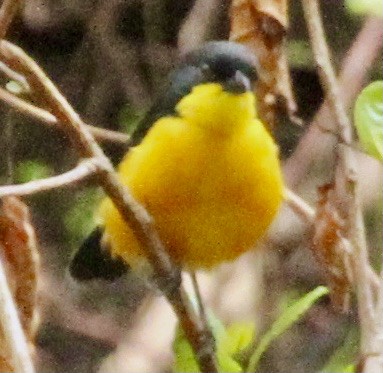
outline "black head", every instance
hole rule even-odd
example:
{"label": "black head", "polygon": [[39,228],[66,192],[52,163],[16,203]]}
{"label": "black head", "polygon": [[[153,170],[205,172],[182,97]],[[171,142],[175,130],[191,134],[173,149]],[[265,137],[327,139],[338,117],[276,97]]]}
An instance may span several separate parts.
{"label": "black head", "polygon": [[199,49],[188,54],[184,58],[184,66],[195,66],[200,72],[202,82],[214,82],[221,83],[226,91],[234,93],[241,93],[251,89],[251,85],[255,81],[257,76],[256,72],[257,60],[254,54],[249,51],[246,47],[237,43],[225,41],[208,42]]}
{"label": "black head", "polygon": [[250,89],[252,83],[257,79],[256,69],[258,62],[255,56],[245,47],[237,43],[225,41],[207,42],[200,48],[187,54],[183,57],[180,65],[169,76],[169,81],[163,92],[159,97],[137,128],[132,137],[132,145],[139,143],[154,122],[161,117],[167,115],[176,115],[175,110],[175,106],[185,95],[189,94],[194,86],[205,83],[220,83],[226,91],[238,94],[242,93]]}

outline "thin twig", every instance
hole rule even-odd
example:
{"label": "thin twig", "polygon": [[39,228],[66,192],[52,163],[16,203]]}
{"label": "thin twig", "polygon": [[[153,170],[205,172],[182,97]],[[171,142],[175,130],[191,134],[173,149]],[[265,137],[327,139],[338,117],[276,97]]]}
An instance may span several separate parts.
{"label": "thin twig", "polygon": [[[315,223],[316,210],[311,206],[303,199],[288,188],[284,188],[284,199],[287,204],[297,215],[301,217],[303,221],[310,225]],[[375,294],[378,294],[380,290],[380,282],[378,274],[374,270],[370,265],[368,268],[368,275]],[[383,268],[382,272],[381,276],[383,276]]]}
{"label": "thin twig", "polygon": [[[382,46],[383,36],[383,31],[380,18],[370,17],[366,21],[346,55],[342,63],[339,76],[339,92],[341,101],[345,107],[350,107],[353,101],[365,82],[369,70],[378,56]],[[332,133],[334,129],[331,125],[334,121],[327,99],[326,99],[305,132],[292,156],[286,161],[284,166],[285,182],[292,188],[296,186],[302,180],[313,160],[318,158],[322,149],[324,144],[326,143],[322,128],[328,125]]]}
{"label": "thin twig", "polygon": [[[55,125],[60,129],[61,128],[57,119],[53,114],[26,101],[16,96],[4,89],[0,87],[0,100],[13,108],[23,114],[34,118],[50,126]],[[130,136],[126,134],[93,126],[84,124],[96,139],[101,142],[109,142],[128,146],[130,141]]]}
{"label": "thin twig", "polygon": [[202,296],[195,271],[190,271],[189,273],[191,278],[193,289],[196,297],[198,309],[201,319],[204,324],[206,328],[206,330],[210,330],[208,328],[208,320],[206,312],[204,305]]}
{"label": "thin twig", "polygon": [[7,283],[4,267],[0,257],[0,325],[3,332],[4,338],[12,358],[12,364],[16,373],[34,373],[34,369],[31,358],[28,345],[18,316],[18,312],[14,303],[13,298]]}
{"label": "thin twig", "polygon": [[0,39],[4,38],[9,27],[18,10],[20,6],[21,1],[19,0],[4,0],[2,5],[0,9]]}
{"label": "thin twig", "polygon": [[[318,68],[322,86],[326,94],[327,99],[334,116],[339,135],[336,151],[337,159],[334,182],[337,195],[337,205],[335,206],[347,225],[347,235],[353,247],[353,267],[355,275],[361,334],[361,354],[367,361],[369,357],[383,351],[377,351],[374,306],[373,298],[365,231],[356,178],[356,171],[354,155],[349,146],[353,139],[352,128],[342,103],[336,77],[331,62],[330,55],[326,41],[320,14],[318,0],[302,0],[302,4],[314,55]],[[362,370],[366,373],[372,371],[367,369],[367,363]]]}
{"label": "thin twig", "polygon": [[0,61],[0,71],[2,71],[9,79],[14,81],[18,83],[22,88],[24,92],[28,93],[30,92],[30,88],[25,78],[21,75],[11,69],[6,65]]}
{"label": "thin twig", "polygon": [[296,194],[288,188],[284,188],[284,200],[293,211],[305,221],[311,225],[314,221],[315,215],[316,213],[314,208],[309,205],[309,204]]}
{"label": "thin twig", "polygon": [[76,167],[69,171],[59,175],[39,180],[36,180],[20,184],[0,186],[0,198],[11,195],[20,196],[30,195],[57,188],[63,187],[85,179],[97,173],[99,168],[98,169],[97,159],[93,158],[82,160]]}
{"label": "thin twig", "polygon": [[209,335],[206,334],[186,292],[182,287],[180,269],[173,264],[155,229],[153,220],[146,210],[133,198],[127,187],[122,185],[110,161],[104,154],[78,115],[33,59],[26,55],[23,50],[8,42],[2,41],[0,45],[0,59],[12,69],[24,75],[33,91],[57,119],[76,147],[80,155],[85,158],[92,157],[98,158],[100,167],[98,177],[98,181],[115,205],[124,220],[129,224],[141,246],[145,249],[147,259],[152,266],[157,277],[156,283],[168,300],[177,316],[184,331],[197,357],[202,372],[217,372],[214,350],[214,344]]}

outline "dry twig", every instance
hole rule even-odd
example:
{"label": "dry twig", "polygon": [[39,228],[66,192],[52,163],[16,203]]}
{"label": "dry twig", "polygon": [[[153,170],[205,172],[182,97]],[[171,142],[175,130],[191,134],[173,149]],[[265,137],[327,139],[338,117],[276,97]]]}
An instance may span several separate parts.
{"label": "dry twig", "polygon": [[11,293],[8,286],[3,265],[0,259],[0,322],[4,335],[6,341],[12,357],[12,361],[15,371],[19,373],[33,373],[34,369],[30,355],[28,345],[19,319],[17,310]]}
{"label": "dry twig", "polygon": [[313,224],[316,212],[314,208],[312,207],[300,197],[288,188],[284,188],[284,200],[293,211],[305,221],[309,224]]}
{"label": "dry twig", "polygon": [[[369,69],[377,57],[382,45],[383,37],[383,29],[381,26],[381,19],[372,17],[366,21],[354,42],[343,60],[339,76],[339,97],[345,108],[349,107],[362,87]],[[290,188],[294,188],[303,178],[313,160],[318,158],[323,145],[324,141],[319,141],[320,137],[324,139],[324,126],[330,126],[328,133],[333,133],[333,129],[330,124],[334,122],[333,115],[326,99],[312,121],[293,154],[285,163],[284,168],[285,179]]]}
{"label": "dry twig", "polygon": [[76,167],[71,170],[60,175],[55,176],[39,180],[30,181],[23,184],[0,186],[0,198],[12,195],[22,196],[29,195],[69,185],[82,180],[95,174],[98,170],[97,159],[93,158],[82,160]]}
{"label": "dry twig", "polygon": [[[0,87],[0,100],[21,113],[30,117],[32,117],[50,126],[55,125],[60,128],[57,118],[53,114],[26,101],[16,96],[4,89]],[[126,134],[93,126],[84,124],[97,140],[103,142],[109,142],[129,146],[130,136]]]}
{"label": "dry twig", "polygon": [[[14,370],[21,373],[34,373],[34,368],[32,362],[28,345],[25,335],[23,331],[15,304],[6,279],[5,269],[0,259],[0,322],[10,354]],[[0,41],[4,38],[9,27],[20,5],[20,1],[16,0],[4,0],[4,1],[0,9]]]}
{"label": "dry twig", "polygon": [[353,269],[355,277],[355,281],[358,304],[361,334],[361,354],[364,361],[363,372],[367,373],[379,371],[383,366],[374,358],[383,352],[378,350],[377,341],[377,330],[376,326],[379,316],[375,314],[369,261],[362,213],[360,204],[354,156],[350,146],[352,142],[352,129],[341,100],[338,85],[332,65],[324,33],[317,0],[302,0],[302,3],[314,55],[317,65],[322,85],[330,107],[333,113],[338,130],[338,144],[336,149],[337,161],[335,172],[335,189],[338,199],[335,207],[346,224],[346,237],[350,242],[352,246]]}
{"label": "dry twig", "polygon": [[0,10],[0,39],[4,38],[9,27],[20,6],[21,2],[20,0],[4,0]]}

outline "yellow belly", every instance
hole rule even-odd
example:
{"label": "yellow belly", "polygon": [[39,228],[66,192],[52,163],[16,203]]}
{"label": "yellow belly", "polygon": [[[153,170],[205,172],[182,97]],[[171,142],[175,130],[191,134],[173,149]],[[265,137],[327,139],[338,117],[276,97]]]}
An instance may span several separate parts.
{"label": "yellow belly", "polygon": [[[158,122],[140,145],[130,151],[120,165],[119,170],[122,181],[129,187],[135,198],[145,206],[154,219],[156,227],[171,257],[179,264],[188,269],[209,268],[224,261],[232,260],[244,252],[253,248],[259,238],[264,234],[278,210],[282,197],[282,182],[277,148],[269,135],[260,122],[254,120],[238,132],[226,135],[205,131],[198,127],[191,127],[184,119],[174,118],[164,118]],[[100,217],[113,252],[123,258],[133,267],[142,264],[144,253],[128,226],[123,222],[110,200],[106,199],[102,204],[100,211]]]}

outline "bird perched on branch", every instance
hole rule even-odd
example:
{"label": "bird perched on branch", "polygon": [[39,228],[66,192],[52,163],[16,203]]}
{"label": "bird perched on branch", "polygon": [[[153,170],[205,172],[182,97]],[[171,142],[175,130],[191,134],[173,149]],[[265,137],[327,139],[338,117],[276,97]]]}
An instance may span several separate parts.
{"label": "bird perched on branch", "polygon": [[[258,240],[263,236],[277,212],[282,199],[282,181],[277,147],[264,125],[257,117],[255,97],[251,88],[256,78],[256,57],[244,47],[233,42],[209,42],[200,49],[187,55],[180,66],[170,76],[168,87],[133,135],[134,146],[127,153],[118,167],[121,182],[128,186],[134,197],[144,206],[154,219],[155,227],[172,260],[181,267],[189,270],[208,269],[235,258],[254,247]],[[148,266],[145,256],[145,251],[136,239],[133,231],[122,218],[110,199],[106,198],[102,202],[98,212],[99,226],[84,243],[73,259],[70,268],[71,275],[81,281],[99,277],[111,280],[121,276],[129,266],[138,273]]]}

